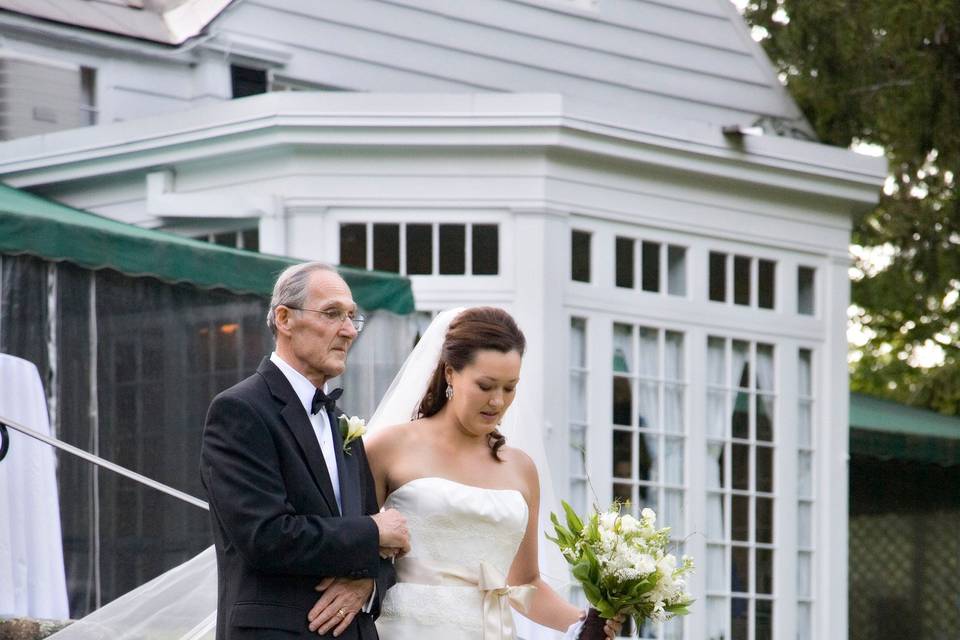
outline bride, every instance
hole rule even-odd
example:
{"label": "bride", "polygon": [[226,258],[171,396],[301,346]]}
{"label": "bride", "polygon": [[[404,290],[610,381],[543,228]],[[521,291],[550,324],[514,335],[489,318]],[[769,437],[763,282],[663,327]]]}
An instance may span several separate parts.
{"label": "bride", "polygon": [[[582,612],[559,596],[540,576],[538,559],[540,486],[537,469],[530,456],[508,444],[498,428],[516,396],[526,338],[507,312],[487,306],[441,314],[429,328],[374,415],[365,447],[383,508],[396,508],[407,517],[412,551],[396,560],[397,584],[387,592],[377,624],[381,640],[510,639],[515,637],[510,607],[518,609],[536,623],[575,635]],[[607,622],[606,633],[612,639],[621,628],[622,621]]]}

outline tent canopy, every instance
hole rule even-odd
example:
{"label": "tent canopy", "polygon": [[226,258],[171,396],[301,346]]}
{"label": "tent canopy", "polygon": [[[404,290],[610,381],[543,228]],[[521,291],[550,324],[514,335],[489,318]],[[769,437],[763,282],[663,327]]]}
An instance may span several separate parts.
{"label": "tent canopy", "polygon": [[[148,276],[172,283],[187,283],[203,289],[222,288],[233,292],[269,296],[279,271],[302,261],[290,258],[234,249],[128,224],[60,204],[0,183],[0,253],[27,254],[54,261],[67,261],[88,269],[109,268],[131,276]],[[350,287],[359,306],[368,311],[383,309],[399,314],[408,314],[414,310],[414,301],[409,279],[393,274],[337,267]]]}
{"label": "tent canopy", "polygon": [[885,459],[905,460],[946,465],[960,465],[960,418],[941,414],[853,392],[850,397],[850,453],[858,455],[863,455]]}

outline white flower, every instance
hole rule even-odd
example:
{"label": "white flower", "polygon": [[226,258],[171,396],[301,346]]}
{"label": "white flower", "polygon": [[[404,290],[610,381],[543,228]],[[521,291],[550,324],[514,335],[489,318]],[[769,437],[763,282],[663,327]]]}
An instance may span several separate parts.
{"label": "white flower", "polygon": [[644,508],[641,512],[641,517],[644,522],[645,526],[654,526],[656,522],[656,513],[652,509],[648,508]]}
{"label": "white flower", "polygon": [[600,527],[609,531],[613,531],[615,527],[618,517],[618,513],[613,511],[609,511],[602,514],[599,519]]}
{"label": "white flower", "polygon": [[342,441],[342,450],[349,455],[351,452],[350,446],[352,442],[362,437],[366,432],[365,420],[355,416],[348,417],[342,414],[339,418],[339,424]]}

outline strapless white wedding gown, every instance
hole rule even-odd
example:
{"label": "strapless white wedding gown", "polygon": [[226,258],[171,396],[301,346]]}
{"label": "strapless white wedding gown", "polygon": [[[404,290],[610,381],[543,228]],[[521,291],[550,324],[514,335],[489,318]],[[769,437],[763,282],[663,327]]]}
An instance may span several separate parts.
{"label": "strapless white wedding gown", "polygon": [[528,516],[527,504],[521,492],[510,489],[488,489],[463,484],[440,477],[424,477],[406,483],[389,495],[384,506],[398,509],[407,518],[411,545],[410,553],[396,562],[397,584],[386,593],[377,626],[381,640],[511,640],[516,637],[510,611],[512,602],[522,609],[534,590],[529,586],[506,587],[505,579],[525,532]]}

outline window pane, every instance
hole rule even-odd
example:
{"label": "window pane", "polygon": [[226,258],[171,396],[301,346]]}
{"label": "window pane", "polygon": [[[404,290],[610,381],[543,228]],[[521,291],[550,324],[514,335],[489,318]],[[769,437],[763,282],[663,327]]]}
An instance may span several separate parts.
{"label": "window pane", "polygon": [[243,230],[241,233],[242,248],[246,250],[255,252],[259,251],[259,229],[257,228]]}
{"label": "window pane", "polygon": [[581,423],[587,422],[586,391],[586,374],[581,372],[571,372],[570,377],[570,382],[571,390],[569,404],[570,420]]}
{"label": "window pane", "polygon": [[758,599],[755,603],[756,610],[755,619],[755,640],[772,640],[773,636],[773,624],[772,620],[773,614],[772,608],[773,604],[771,600],[762,600]]}
{"label": "window pane", "polygon": [[797,293],[798,305],[798,313],[806,315],[815,315],[815,269],[802,266],[798,268],[798,289]]}
{"label": "window pane", "polygon": [[748,640],[748,634],[749,600],[744,598],[733,598],[731,601],[731,624],[732,640]]}
{"label": "window pane", "polygon": [[734,256],[734,303],[740,305],[750,305],[751,289],[751,276],[750,272],[751,258],[743,256]]}
{"label": "window pane", "polygon": [[585,480],[572,480],[570,484],[571,491],[570,502],[571,505],[577,513],[584,513],[588,504],[587,499],[587,485]]}
{"label": "window pane", "polygon": [[732,340],[733,369],[733,382],[739,387],[744,389],[749,388],[750,378],[749,343],[745,341],[737,340]]}
{"label": "window pane", "polygon": [[716,337],[708,337],[708,383],[715,385],[726,385],[725,354],[725,339]]}
{"label": "window pane", "polygon": [[632,465],[632,450],[633,432],[618,430],[613,430],[613,476],[619,478],[633,478]]}
{"label": "window pane", "polygon": [[727,630],[728,616],[730,609],[726,599],[721,597],[711,597],[707,599],[707,636],[708,640],[724,640],[727,636]]}
{"label": "window pane", "polygon": [[615,241],[615,250],[616,286],[621,287],[630,288],[634,288],[634,268],[635,264],[634,257],[634,248],[635,240],[628,238],[617,237]]}
{"label": "window pane", "polygon": [[439,273],[445,275],[461,275],[465,273],[465,226],[457,224],[440,224],[439,229]]}
{"label": "window pane", "polygon": [[756,548],[756,593],[772,594],[773,578],[773,553],[772,549]]}
{"label": "window pane", "polygon": [[664,474],[664,481],[669,484],[682,485],[684,480],[684,438],[671,438],[667,437],[664,442],[664,458],[663,462]]}
{"label": "window pane", "polygon": [[808,401],[801,401],[798,405],[798,415],[797,444],[801,447],[812,447],[812,404]]}
{"label": "window pane", "polygon": [[571,343],[570,348],[571,366],[581,368],[586,367],[586,319],[575,317],[571,319]]}
{"label": "window pane", "polygon": [[586,439],[586,428],[578,425],[574,425],[570,427],[569,441],[570,449],[569,453],[570,463],[570,473],[574,476],[585,476],[585,460],[584,462]]}
{"label": "window pane", "polygon": [[668,293],[672,295],[682,296],[686,296],[686,248],[674,245],[668,245],[667,265]]}
{"label": "window pane", "polygon": [[643,376],[651,378],[657,378],[659,373],[660,366],[659,359],[659,330],[642,327],[639,329],[640,347],[640,360],[638,364],[638,372]]}
{"label": "window pane", "polygon": [[671,385],[664,385],[664,431],[671,433],[684,433],[684,391],[682,387]]}
{"label": "window pane", "polygon": [[725,578],[727,574],[725,567],[725,547],[718,545],[707,545],[707,589],[711,591],[724,591]]}
{"label": "window pane", "polygon": [[654,482],[660,480],[658,471],[659,463],[658,446],[657,437],[650,434],[638,433],[638,470],[637,479]]}
{"label": "window pane", "polygon": [[731,433],[733,437],[746,439],[749,438],[749,408],[748,404],[750,397],[748,393],[744,392],[737,392],[734,397],[733,412],[731,418]]}
{"label": "window pane", "polygon": [[344,266],[356,267],[363,269],[367,269],[366,256],[366,225],[362,224],[340,224],[340,256],[339,263]]}
{"label": "window pane", "polygon": [[808,603],[801,603],[798,605],[797,618],[797,640],[812,640],[812,622],[811,605]]}
{"label": "window pane", "polygon": [[724,501],[723,494],[709,493],[707,497],[707,538],[711,540],[725,540],[724,525]]}
{"label": "window pane", "polygon": [[676,539],[682,539],[685,534],[683,507],[683,492],[679,490],[674,490],[666,489],[664,492],[664,503],[662,511],[663,515],[663,524],[657,526],[666,526],[671,527],[671,538]]}
{"label": "window pane", "polygon": [[428,275],[433,273],[433,253],[432,224],[406,224],[406,274],[411,275]]}
{"label": "window pane", "polygon": [[707,402],[707,431],[709,436],[721,438],[725,436],[726,429],[725,428],[726,420],[725,416],[726,408],[726,404],[724,400],[726,395],[723,391],[708,391]]}
{"label": "window pane", "polygon": [[477,275],[497,275],[499,271],[499,247],[498,224],[473,224],[472,229],[472,274]]}
{"label": "window pane", "polygon": [[642,246],[642,287],[644,291],[656,292],[660,290],[660,244],[658,243],[643,241]]}
{"label": "window pane", "polygon": [[266,93],[267,89],[267,75],[265,70],[231,65],[230,69],[231,75],[232,97],[237,98]]}
{"label": "window pane", "polygon": [[722,442],[708,442],[708,451],[707,486],[710,488],[723,488],[724,484],[724,459],[723,461],[724,446]]}
{"label": "window pane", "polygon": [[614,424],[627,425],[631,425],[633,412],[632,407],[632,387],[629,379],[617,376],[614,376],[613,383],[613,420]]}
{"label": "window pane", "polygon": [[800,552],[798,556],[797,587],[797,593],[799,597],[812,597],[811,587],[812,565],[812,554],[805,552]]}
{"label": "window pane", "polygon": [[775,262],[768,260],[760,259],[758,262],[758,305],[760,308],[773,309],[775,306]]}
{"label": "window pane", "polygon": [[233,248],[237,248],[237,233],[232,231],[230,232],[226,232],[214,234],[213,239],[213,243],[219,245]]}
{"label": "window pane", "polygon": [[399,252],[399,224],[373,224],[373,268],[377,270],[398,273],[400,265]]}
{"label": "window pane", "polygon": [[763,543],[773,543],[773,498],[756,497],[756,542]]}
{"label": "window pane", "polygon": [[750,559],[750,549],[746,547],[740,547],[736,546],[731,548],[731,590],[734,592],[745,593],[749,593]]}
{"label": "window pane", "polygon": [[634,512],[636,516],[643,508],[649,508],[659,513],[657,490],[655,487],[641,485],[637,487],[638,498]]}
{"label": "window pane", "polygon": [[614,500],[624,504],[628,502],[632,505],[634,505],[636,501],[632,493],[632,489],[633,485],[622,483],[613,483],[613,496]]}
{"label": "window pane", "polygon": [[799,370],[798,374],[799,382],[799,387],[798,392],[800,396],[808,397],[812,395],[812,351],[808,349],[799,349]]}
{"label": "window pane", "polygon": [[732,515],[731,536],[733,540],[747,541],[749,533],[748,519],[749,517],[749,496],[733,495],[732,500],[731,517]]}
{"label": "window pane", "polygon": [[683,356],[683,334],[678,332],[670,331],[665,331],[665,366],[664,377],[668,380],[681,381],[684,379]]}
{"label": "window pane", "polygon": [[637,426],[641,428],[650,429],[660,428],[659,417],[659,408],[658,385],[655,383],[640,383],[639,388],[639,401]]}
{"label": "window pane", "polygon": [[759,395],[755,397],[756,403],[756,439],[761,441],[772,442],[773,428],[773,396]]}
{"label": "window pane", "polygon": [[571,236],[571,277],[573,281],[590,282],[591,277],[590,268],[591,257],[590,254],[591,236],[588,232],[573,230]]}
{"label": "window pane", "polygon": [[757,363],[756,370],[757,379],[756,382],[756,388],[761,391],[773,391],[774,387],[774,346],[769,344],[757,343],[756,348]]}
{"label": "window pane", "polygon": [[756,462],[756,491],[771,493],[773,492],[773,449],[770,447],[756,446],[755,450]]}
{"label": "window pane", "polygon": [[613,340],[614,342],[614,352],[613,367],[615,372],[622,373],[630,373],[634,371],[633,358],[634,352],[632,339],[633,333],[633,329],[631,325],[615,323]]}
{"label": "window pane", "polygon": [[726,300],[726,264],[727,254],[715,252],[710,252],[709,257],[709,300],[722,302]]}
{"label": "window pane", "polygon": [[811,452],[807,451],[800,451],[798,455],[798,494],[800,497],[807,498],[813,497],[813,457]]}
{"label": "window pane", "polygon": [[812,527],[813,515],[812,504],[808,502],[800,502],[798,505],[798,527],[797,531],[798,537],[798,546],[802,548],[812,548]]}
{"label": "window pane", "polygon": [[740,490],[749,490],[749,456],[750,446],[745,444],[732,444],[732,488]]}

